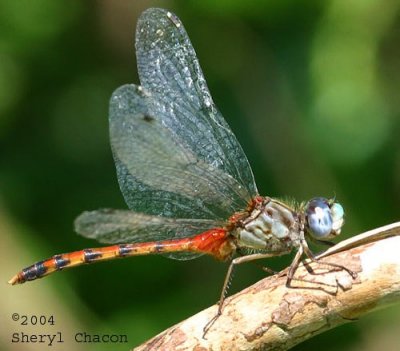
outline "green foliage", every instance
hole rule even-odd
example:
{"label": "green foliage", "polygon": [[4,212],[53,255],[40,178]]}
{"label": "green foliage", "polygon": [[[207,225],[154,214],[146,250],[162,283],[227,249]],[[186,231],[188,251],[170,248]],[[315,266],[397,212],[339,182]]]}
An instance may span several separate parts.
{"label": "green foliage", "polygon": [[[82,211],[104,207],[126,208],[118,187],[108,141],[108,99],[115,88],[125,83],[137,82],[133,43],[134,27],[140,12],[147,7],[167,7],[181,18],[194,45],[214,99],[240,141],[252,165],[261,195],[290,196],[300,201],[315,196],[337,197],[347,214],[344,236],[398,220],[400,194],[399,111],[398,87],[400,82],[399,17],[394,16],[399,6],[397,2],[360,1],[351,3],[341,0],[327,2],[255,1],[148,1],[93,2],[40,0],[8,1],[2,0],[0,8],[0,210],[15,220],[16,226],[28,228],[22,233],[0,232],[0,238],[14,239],[15,250],[26,241],[36,244],[24,248],[24,255],[14,257],[13,268],[23,266],[56,253],[99,245],[73,235],[72,224],[74,217]],[[159,257],[142,257],[129,260],[81,268],[46,278],[47,287],[69,285],[74,294],[59,290],[59,305],[66,305],[74,318],[80,319],[78,306],[85,306],[86,330],[93,333],[105,330],[130,334],[131,345],[118,345],[114,350],[125,350],[217,300],[226,266],[206,258],[182,263]],[[350,350],[357,342],[361,350],[370,324],[366,322],[362,327],[342,328],[296,349],[318,349],[341,339],[340,350]],[[255,266],[237,271],[232,290],[241,288],[262,276]],[[288,260],[272,260],[273,269],[283,268]],[[37,314],[43,309],[47,301],[35,301]],[[36,282],[30,289],[39,289],[41,282]],[[15,296],[28,287],[24,286],[16,290]],[[96,346],[97,351],[108,347]]]}

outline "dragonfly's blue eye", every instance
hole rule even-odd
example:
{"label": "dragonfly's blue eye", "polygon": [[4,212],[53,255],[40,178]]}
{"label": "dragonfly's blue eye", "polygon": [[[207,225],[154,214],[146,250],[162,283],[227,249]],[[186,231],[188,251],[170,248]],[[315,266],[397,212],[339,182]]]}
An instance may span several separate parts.
{"label": "dragonfly's blue eye", "polygon": [[310,234],[317,238],[325,238],[329,237],[332,233],[333,225],[333,221],[331,208],[327,199],[321,198],[314,198],[308,202],[306,209],[306,215]]}
{"label": "dragonfly's blue eye", "polygon": [[341,229],[344,223],[344,210],[342,206],[338,203],[333,203],[331,206],[331,212],[333,224],[332,225],[332,229],[335,233],[334,232],[335,235],[340,234]]}

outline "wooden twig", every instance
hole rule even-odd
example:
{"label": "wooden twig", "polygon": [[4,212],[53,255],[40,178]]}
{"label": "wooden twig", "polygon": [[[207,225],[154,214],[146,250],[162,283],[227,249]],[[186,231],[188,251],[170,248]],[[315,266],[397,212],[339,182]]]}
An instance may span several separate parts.
{"label": "wooden twig", "polygon": [[217,306],[213,306],[195,315],[172,327],[138,347],[134,350],[286,350],[317,334],[340,325],[357,319],[367,313],[400,300],[400,222],[364,233],[340,243],[319,256],[321,262],[330,262],[343,265],[357,273],[357,278],[353,279],[348,273],[342,270],[331,271],[332,268],[319,263],[306,261],[298,269],[291,287],[287,289],[285,272],[264,279],[227,299],[222,314],[203,339],[203,327],[216,314]]}

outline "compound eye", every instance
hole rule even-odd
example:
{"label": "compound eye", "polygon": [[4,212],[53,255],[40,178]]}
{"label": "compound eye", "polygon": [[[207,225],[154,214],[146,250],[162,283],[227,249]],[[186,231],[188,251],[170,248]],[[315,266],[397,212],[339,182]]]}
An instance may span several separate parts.
{"label": "compound eye", "polygon": [[332,229],[335,233],[340,234],[341,229],[344,223],[344,210],[342,206],[338,203],[334,203],[331,207],[331,213],[333,222],[332,227]]}
{"label": "compound eye", "polygon": [[331,213],[331,209],[327,200],[323,198],[316,198],[309,201],[306,208],[306,213],[308,225],[309,230],[311,235],[312,235],[316,238],[325,238],[329,237],[332,231],[333,227],[333,222]]}

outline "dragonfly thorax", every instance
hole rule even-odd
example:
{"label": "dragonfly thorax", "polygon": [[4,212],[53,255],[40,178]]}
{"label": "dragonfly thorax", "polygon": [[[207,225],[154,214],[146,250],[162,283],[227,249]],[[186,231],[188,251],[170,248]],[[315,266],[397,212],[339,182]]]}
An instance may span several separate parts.
{"label": "dragonfly thorax", "polygon": [[268,198],[264,198],[264,200],[254,208],[248,217],[239,221],[232,233],[236,239],[236,244],[238,247],[262,250],[270,252],[287,252],[293,247],[298,247],[300,243],[301,224],[296,212],[286,206],[278,201]]}

